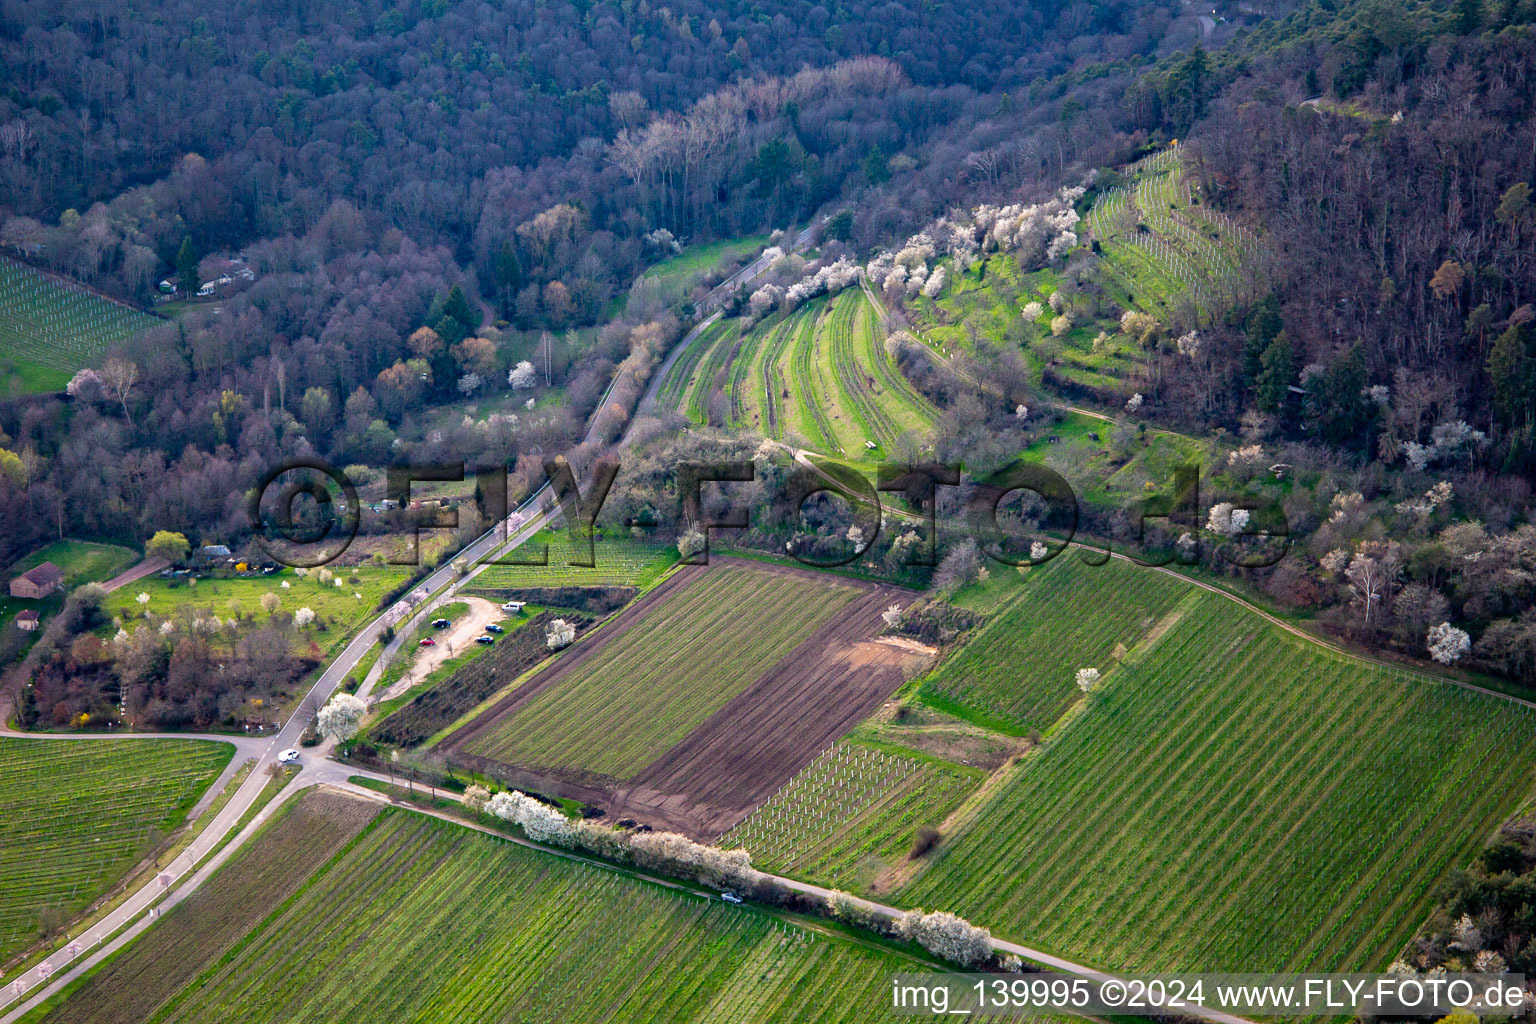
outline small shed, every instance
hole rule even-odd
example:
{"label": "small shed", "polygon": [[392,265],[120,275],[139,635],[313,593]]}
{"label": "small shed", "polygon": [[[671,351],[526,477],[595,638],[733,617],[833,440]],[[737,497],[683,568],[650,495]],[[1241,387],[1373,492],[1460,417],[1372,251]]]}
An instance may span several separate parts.
{"label": "small shed", "polygon": [[16,627],[24,631],[30,632],[36,630],[39,624],[39,616],[37,611],[33,609],[27,609],[20,612],[16,615],[14,620]]}
{"label": "small shed", "polygon": [[9,592],[12,597],[23,599],[40,599],[48,596],[63,586],[64,574],[59,567],[50,562],[46,562],[18,576],[10,582]]}

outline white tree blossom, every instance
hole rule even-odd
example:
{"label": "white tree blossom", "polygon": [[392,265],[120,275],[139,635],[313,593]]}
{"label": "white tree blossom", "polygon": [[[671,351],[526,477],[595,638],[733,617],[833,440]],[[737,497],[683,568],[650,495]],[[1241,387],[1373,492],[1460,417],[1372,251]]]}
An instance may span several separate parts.
{"label": "white tree blossom", "polygon": [[485,805],[485,810],[497,818],[514,823],[523,829],[530,840],[566,847],[576,845],[576,831],[571,822],[559,810],[516,790],[494,794]]}
{"label": "white tree blossom", "polygon": [[300,608],[295,612],[294,619],[295,624],[301,628],[307,627],[314,622],[316,616],[314,611],[310,607],[306,606]]}
{"label": "white tree blossom", "polygon": [[1053,318],[1051,322],[1051,332],[1053,336],[1060,337],[1068,333],[1072,328],[1074,324],[1074,319],[1070,309]]}
{"label": "white tree blossom", "polygon": [[1234,538],[1242,534],[1247,527],[1251,518],[1249,510],[1235,507],[1231,502],[1220,502],[1210,507],[1206,526],[1208,530],[1229,538]]}
{"label": "white tree blossom", "polygon": [[683,533],[678,536],[677,545],[680,556],[684,559],[689,559],[705,550],[706,542],[706,536],[696,524],[689,523]]}
{"label": "white tree blossom", "polygon": [[865,543],[865,536],[863,530],[856,524],[850,525],[846,533],[846,538],[855,548],[859,548]]}
{"label": "white tree blossom", "polygon": [[483,811],[490,798],[490,793],[484,786],[476,784],[468,787],[464,792],[462,801],[465,806],[475,813]]}
{"label": "white tree blossom", "polygon": [[967,967],[981,966],[990,958],[992,950],[990,933],[951,913],[941,911],[929,913],[916,909],[905,913],[896,921],[895,930],[899,937],[916,942],[935,955],[956,964]]}
{"label": "white tree blossom", "polygon": [[321,709],[316,716],[316,729],[321,735],[328,736],[338,741],[345,741],[356,735],[367,706],[365,701],[355,695],[344,693],[335,694]]}
{"label": "white tree blossom", "polygon": [[1014,414],[1017,420],[1023,420],[1027,418],[1028,414],[1028,407],[1023,404],[1018,404],[1015,409]]}
{"label": "white tree blossom", "polygon": [[1101,672],[1096,668],[1086,667],[1077,669],[1075,680],[1078,687],[1085,693],[1091,691],[1101,678]]}
{"label": "white tree blossom", "polygon": [[460,377],[457,386],[460,393],[466,396],[471,395],[480,388],[483,382],[479,374],[473,372],[469,372]]}
{"label": "white tree blossom", "polygon": [[1126,411],[1131,412],[1137,411],[1142,405],[1144,401],[1143,395],[1139,392],[1132,395],[1125,404]]}
{"label": "white tree blossom", "polygon": [[1229,465],[1235,468],[1240,467],[1247,467],[1257,465],[1263,462],[1265,455],[1262,447],[1256,444],[1238,448],[1229,454],[1227,461]]}
{"label": "white tree blossom", "polygon": [[1489,974],[1504,974],[1508,969],[1507,963],[1500,954],[1492,950],[1481,950],[1473,957],[1473,970],[1478,973]]}
{"label": "white tree blossom", "polygon": [[560,650],[568,646],[574,641],[576,634],[576,626],[561,617],[551,622],[546,632],[546,646],[552,650]]}
{"label": "white tree blossom", "polygon": [[922,294],[929,298],[936,298],[943,289],[947,272],[943,266],[939,266],[928,277],[922,288]]}
{"label": "white tree blossom", "polygon": [[1426,645],[1433,660],[1444,665],[1451,665],[1471,650],[1469,633],[1452,626],[1446,621],[1429,628],[1426,638]]}
{"label": "white tree blossom", "polygon": [[783,300],[785,293],[784,289],[774,284],[767,284],[752,293],[749,299],[749,310],[754,317],[760,317],[766,314]]}
{"label": "white tree blossom", "polygon": [[140,592],[135,599],[138,604],[142,607],[147,605],[151,599],[149,594],[145,592]]}
{"label": "white tree blossom", "polygon": [[536,386],[537,378],[537,372],[532,362],[528,360],[522,360],[513,367],[508,376],[508,384],[515,389],[530,389]]}
{"label": "white tree blossom", "polygon": [[1036,562],[1043,561],[1049,553],[1047,546],[1042,542],[1037,540],[1031,543],[1030,552],[1030,556],[1031,560]]}
{"label": "white tree blossom", "polygon": [[1029,323],[1035,323],[1043,314],[1044,308],[1039,301],[1031,301],[1022,307],[1021,314],[1023,320]]}
{"label": "white tree blossom", "polygon": [[882,614],[882,619],[888,629],[895,629],[900,625],[902,618],[902,608],[896,604],[891,604]]}
{"label": "white tree blossom", "polygon": [[1483,934],[1469,915],[1463,914],[1453,927],[1451,947],[1468,952],[1474,952],[1482,949],[1485,942]]}

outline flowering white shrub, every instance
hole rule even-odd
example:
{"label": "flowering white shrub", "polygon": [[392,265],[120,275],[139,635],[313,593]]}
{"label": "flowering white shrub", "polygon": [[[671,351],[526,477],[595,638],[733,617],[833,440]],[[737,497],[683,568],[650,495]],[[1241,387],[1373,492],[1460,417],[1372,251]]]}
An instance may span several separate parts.
{"label": "flowering white shrub", "polygon": [[495,817],[515,824],[522,828],[530,840],[566,847],[575,846],[575,831],[570,820],[558,810],[518,791],[508,791],[495,794],[486,803],[485,810]]}
{"label": "flowering white shrub", "polygon": [[1227,461],[1230,467],[1247,467],[1262,463],[1265,457],[1262,447],[1258,445],[1249,445],[1235,450],[1229,454]]}
{"label": "flowering white shrub", "polygon": [[922,288],[922,293],[925,297],[934,298],[938,296],[944,287],[946,272],[944,267],[940,266],[935,269],[927,279]]}
{"label": "flowering white shrub", "polygon": [[1072,314],[1068,311],[1061,314],[1053,318],[1051,322],[1051,332],[1053,336],[1058,337],[1065,335],[1072,329],[1074,322]]}
{"label": "flowering white shrub", "polygon": [[1208,530],[1232,539],[1243,533],[1250,521],[1250,514],[1248,510],[1234,507],[1231,502],[1220,502],[1210,507],[1206,526]]}
{"label": "flowering white shrub", "polygon": [[1030,556],[1031,560],[1038,562],[1044,560],[1049,553],[1046,545],[1038,540],[1031,543]]}
{"label": "flowering white shrub", "polygon": [[1021,311],[1021,315],[1024,320],[1031,323],[1036,322],[1043,314],[1044,308],[1039,301],[1032,301],[1024,305]]}
{"label": "flowering white shrub", "polygon": [[767,284],[752,293],[748,302],[750,313],[755,317],[762,317],[776,306],[783,300],[785,292],[779,285]]}
{"label": "flowering white shrub", "polygon": [[785,301],[791,309],[808,299],[823,294],[835,294],[857,281],[860,268],[845,256],[831,264],[824,266],[790,287],[785,294]]}
{"label": "flowering white shrub", "polygon": [[927,913],[918,908],[905,913],[896,921],[895,930],[898,937],[916,942],[935,955],[956,964],[967,967],[980,966],[988,960],[992,951],[990,933],[951,913],[942,911]]}
{"label": "flowering white shrub", "polygon": [[300,608],[295,612],[294,619],[295,624],[301,628],[305,628],[314,622],[316,616],[314,611],[310,608],[306,606]]}
{"label": "flowering white shrub", "polygon": [[552,650],[560,650],[570,645],[575,640],[576,628],[572,623],[562,618],[551,622],[546,633],[546,646]]}
{"label": "flowering white shrub", "polygon": [[1101,678],[1101,672],[1096,668],[1087,667],[1078,669],[1075,675],[1076,684],[1085,693],[1091,691]]}
{"label": "flowering white shrub", "polygon": [[1132,395],[1125,404],[1126,411],[1131,412],[1137,411],[1143,404],[1144,400],[1142,394],[1138,392]]}
{"label": "flowering white shrub", "polygon": [[1447,621],[1429,628],[1426,638],[1426,645],[1431,656],[1436,662],[1446,665],[1451,665],[1471,650],[1470,636],[1466,632],[1450,625]]}
{"label": "flowering white shrub", "polygon": [[900,625],[902,618],[902,610],[900,606],[896,604],[891,604],[882,614],[882,619],[888,629],[895,629]]}

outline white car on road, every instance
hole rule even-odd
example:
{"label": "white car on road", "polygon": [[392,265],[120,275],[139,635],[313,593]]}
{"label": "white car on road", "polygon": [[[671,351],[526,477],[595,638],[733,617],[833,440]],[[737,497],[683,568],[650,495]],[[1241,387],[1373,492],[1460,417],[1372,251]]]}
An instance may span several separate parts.
{"label": "white car on road", "polygon": [[297,763],[300,759],[300,753],[298,749],[290,748],[280,752],[277,759],[279,764],[288,765]]}

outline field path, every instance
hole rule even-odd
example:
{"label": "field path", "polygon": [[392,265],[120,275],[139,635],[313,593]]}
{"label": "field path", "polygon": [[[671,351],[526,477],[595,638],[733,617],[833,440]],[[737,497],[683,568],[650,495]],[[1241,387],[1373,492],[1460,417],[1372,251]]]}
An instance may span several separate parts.
{"label": "field path", "polygon": [[[470,828],[520,846],[579,862],[595,868],[643,878],[671,888],[717,899],[715,892],[663,876],[655,876],[629,867],[621,867],[577,853],[545,846],[488,827],[471,824],[453,815],[391,798],[384,794],[348,781],[348,776],[361,776],[382,782],[390,781],[386,775],[328,762],[322,774],[318,774],[310,784],[324,784],[349,793]],[[1066,959],[1052,953],[993,937],[993,948],[1069,974],[1101,981],[1119,977]],[[1221,1024],[1255,1024],[1249,1019],[1215,1010],[1189,1007],[1186,1012],[1191,1016]],[[767,875],[788,888],[824,899],[828,898],[834,890],[781,876]],[[894,919],[905,913],[904,909],[853,896],[854,901],[878,918]],[[440,790],[439,797],[461,802],[463,795]]]}
{"label": "field path", "polygon": [[169,563],[163,558],[157,557],[150,557],[142,560],[112,579],[102,584],[103,589],[109,593],[129,584],[161,570],[167,567]]}
{"label": "field path", "polygon": [[455,599],[468,605],[468,611],[456,621],[448,631],[435,635],[436,645],[429,647],[418,647],[414,661],[406,675],[381,694],[377,699],[389,700],[406,692],[418,681],[464,650],[478,636],[486,631],[486,626],[506,617],[495,604],[483,598],[461,595]]}

